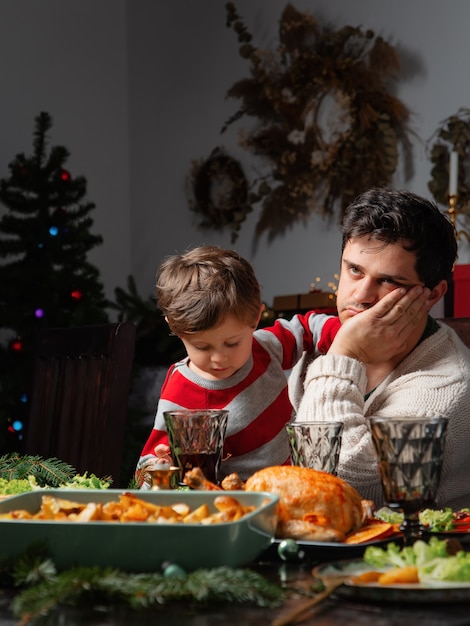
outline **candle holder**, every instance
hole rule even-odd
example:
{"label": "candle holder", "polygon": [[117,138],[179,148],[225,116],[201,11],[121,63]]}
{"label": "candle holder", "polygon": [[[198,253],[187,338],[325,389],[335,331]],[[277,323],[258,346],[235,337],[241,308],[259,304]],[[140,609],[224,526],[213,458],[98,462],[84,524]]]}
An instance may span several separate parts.
{"label": "candle holder", "polygon": [[459,203],[459,198],[458,194],[452,194],[448,196],[448,209],[447,213],[455,229],[456,235],[456,239],[458,240],[462,237],[466,238],[467,242],[470,242],[470,235],[465,229],[457,230],[456,219],[458,215],[463,215],[468,216],[468,212],[465,209],[467,205],[463,206]]}

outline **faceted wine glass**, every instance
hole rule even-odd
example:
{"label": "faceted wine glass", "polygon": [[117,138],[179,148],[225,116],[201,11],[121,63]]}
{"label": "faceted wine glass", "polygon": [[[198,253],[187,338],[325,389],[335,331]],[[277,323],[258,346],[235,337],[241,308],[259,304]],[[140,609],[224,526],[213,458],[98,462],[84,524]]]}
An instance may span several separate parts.
{"label": "faceted wine glass", "polygon": [[211,482],[218,483],[220,479],[219,475],[223,452],[223,448],[229,411],[227,410],[206,409],[202,410],[183,409],[164,412],[164,419],[168,435],[170,449],[174,464],[180,468],[181,481],[187,471],[197,467],[201,469],[205,477]]}
{"label": "faceted wine glass", "polygon": [[285,427],[288,437],[292,464],[327,472],[336,475],[339,459],[343,426],[343,422],[297,422],[289,423]]}
{"label": "faceted wine glass", "polygon": [[406,545],[423,535],[423,529],[419,521],[419,512],[426,508],[432,508],[435,504],[435,500],[440,479],[448,418],[435,416],[434,417],[402,418],[384,418],[374,417],[370,419],[373,443],[378,457],[378,468],[386,503],[393,510],[401,510],[405,516],[400,528],[404,535]]}

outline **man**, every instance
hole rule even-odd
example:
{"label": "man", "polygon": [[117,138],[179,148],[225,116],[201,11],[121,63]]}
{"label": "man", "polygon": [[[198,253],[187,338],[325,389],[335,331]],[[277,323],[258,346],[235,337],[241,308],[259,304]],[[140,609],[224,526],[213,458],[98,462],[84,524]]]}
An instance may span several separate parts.
{"label": "man", "polygon": [[449,327],[437,322],[429,315],[429,311],[446,293],[457,253],[454,227],[433,203],[408,192],[376,189],[362,194],[348,208],[343,224],[343,244],[337,304],[341,326],[327,353],[316,358],[309,366],[305,377],[303,394],[296,393],[297,373],[290,381],[291,398],[297,412],[296,421],[320,420],[338,420],[344,422],[343,436],[338,475],[357,488],[363,498],[372,500],[380,507],[384,502],[369,425],[369,417],[376,416],[413,418],[418,416],[443,415],[449,418],[445,453],[437,504],[457,509],[470,505],[470,352]]}

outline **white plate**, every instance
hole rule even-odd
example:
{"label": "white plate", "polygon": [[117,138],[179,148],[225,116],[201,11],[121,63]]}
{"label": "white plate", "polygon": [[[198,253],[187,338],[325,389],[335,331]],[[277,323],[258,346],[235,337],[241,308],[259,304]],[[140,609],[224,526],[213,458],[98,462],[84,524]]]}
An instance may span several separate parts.
{"label": "white plate", "polygon": [[335,593],[344,597],[363,600],[401,602],[437,602],[470,601],[470,582],[433,582],[409,584],[403,584],[381,585],[377,583],[358,583],[353,580],[353,576],[369,571],[378,571],[361,560],[349,560],[329,563],[318,566],[313,570],[314,576],[323,579],[329,576],[351,576],[351,579],[347,579],[344,584],[337,588]]}

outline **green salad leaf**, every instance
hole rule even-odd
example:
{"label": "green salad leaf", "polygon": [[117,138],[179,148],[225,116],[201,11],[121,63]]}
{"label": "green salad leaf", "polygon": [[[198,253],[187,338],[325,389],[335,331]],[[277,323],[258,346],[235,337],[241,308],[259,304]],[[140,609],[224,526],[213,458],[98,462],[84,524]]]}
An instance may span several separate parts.
{"label": "green salad leaf", "polygon": [[403,548],[396,543],[392,542],[392,543],[387,544],[385,548],[381,548],[377,546],[368,546],[364,553],[363,560],[368,564],[377,568],[383,568],[388,566],[399,567],[404,567],[408,565],[415,565],[416,561],[416,555],[412,546],[407,546]]}
{"label": "green salad leaf", "polygon": [[17,495],[31,491],[39,488],[39,487],[34,476],[29,476],[26,478],[9,480],[5,478],[0,478],[0,495],[5,495],[10,496]]}
{"label": "green salad leaf", "polygon": [[[432,509],[425,509],[419,513],[419,520],[421,524],[433,532],[451,531],[454,527],[455,523],[455,517],[451,507],[438,510]],[[394,524],[400,524],[403,520],[403,513],[392,510],[386,507],[384,507],[375,512],[374,517],[382,521]]]}
{"label": "green salad leaf", "polygon": [[397,567],[404,567],[410,565],[416,565],[418,569],[418,575],[421,582],[430,581],[441,581],[470,582],[470,554],[462,550],[451,556],[447,551],[447,542],[432,536],[428,543],[419,539],[411,546],[401,547],[395,543],[390,543],[384,548],[369,545],[365,550],[363,558],[364,562],[376,568]]}
{"label": "green salad leaf", "polygon": [[420,581],[448,581],[461,582],[465,581],[470,582],[470,554],[466,552],[462,551],[454,555],[446,558],[435,558],[421,564],[418,569]]}

